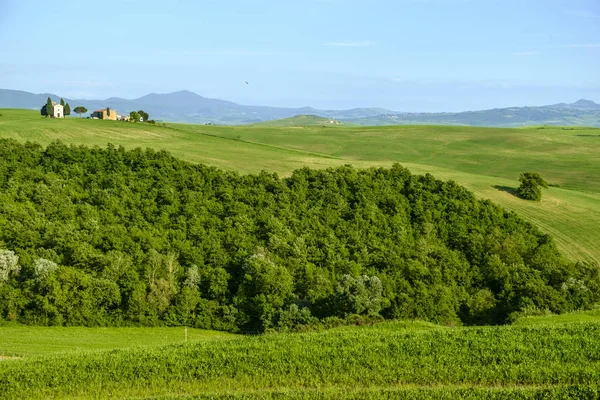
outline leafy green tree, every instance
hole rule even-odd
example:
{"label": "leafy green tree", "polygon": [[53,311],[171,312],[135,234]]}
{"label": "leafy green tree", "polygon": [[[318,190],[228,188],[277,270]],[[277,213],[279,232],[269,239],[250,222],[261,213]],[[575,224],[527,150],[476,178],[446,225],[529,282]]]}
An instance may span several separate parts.
{"label": "leafy green tree", "polygon": [[380,279],[376,276],[370,277],[366,275],[360,276],[356,278],[346,274],[342,278],[336,290],[337,298],[337,311],[348,314],[366,314],[372,316],[378,315],[381,307],[383,287]]}
{"label": "leafy green tree", "polygon": [[139,113],[135,111],[131,111],[130,114],[130,120],[134,122],[140,122],[140,119],[141,117]]}
{"label": "leafy green tree", "polygon": [[109,107],[106,108],[107,114],[107,116],[110,116],[111,115],[111,111]]}
{"label": "leafy green tree", "polygon": [[325,170],[299,169],[283,179],[272,173],[242,175],[205,166],[187,163],[163,151],[135,149],[128,151],[121,147],[85,148],[54,142],[47,147],[0,138],[0,248],[13,248],[17,254],[3,251],[0,291],[0,317],[28,324],[115,325],[186,325],[211,329],[264,331],[271,329],[290,330],[319,321],[331,327],[365,315],[472,324],[505,323],[518,314],[544,309],[555,313],[587,308],[600,300],[600,269],[595,263],[571,263],[562,256],[551,238],[517,216],[453,183],[440,181],[429,175],[417,176],[400,166],[359,170],[347,166]]}
{"label": "leafy green tree", "polygon": [[8,281],[11,275],[15,275],[19,273],[20,269],[18,262],[19,258],[13,251],[0,249],[0,284],[5,283]]}
{"label": "leafy green tree", "polygon": [[186,279],[183,284],[191,289],[198,289],[198,285],[200,284],[201,280],[201,278],[198,266],[194,264],[187,271],[186,275]]}
{"label": "leafy green tree", "polygon": [[277,325],[278,330],[285,331],[289,331],[295,328],[303,326],[309,326],[316,323],[318,320],[311,314],[310,310],[306,307],[301,308],[296,304],[291,304],[288,309],[281,310],[279,313],[277,322],[276,327]]}
{"label": "leafy green tree", "polygon": [[87,113],[88,109],[82,106],[77,106],[76,108],[75,106],[74,112],[80,115],[80,119],[82,114]]}
{"label": "leafy green tree", "polygon": [[537,201],[541,200],[541,188],[548,188],[548,183],[537,173],[526,172],[521,174],[519,180],[521,184],[517,189],[516,194],[520,197],[527,200]]}
{"label": "leafy green tree", "polygon": [[278,312],[291,300],[293,293],[293,280],[287,269],[274,263],[265,249],[259,248],[245,262],[243,268],[243,280],[236,296],[235,302],[246,315],[247,319],[246,324],[246,329],[255,329],[262,331],[271,327]]}
{"label": "leafy green tree", "polygon": [[145,123],[149,121],[149,114],[146,112],[142,110],[139,110],[138,113]]}
{"label": "leafy green tree", "polygon": [[63,98],[61,98],[60,101],[60,105],[64,107],[65,106],[65,102]]}
{"label": "leafy green tree", "polygon": [[71,109],[69,103],[67,103],[64,108],[64,116],[68,116],[71,115]]}

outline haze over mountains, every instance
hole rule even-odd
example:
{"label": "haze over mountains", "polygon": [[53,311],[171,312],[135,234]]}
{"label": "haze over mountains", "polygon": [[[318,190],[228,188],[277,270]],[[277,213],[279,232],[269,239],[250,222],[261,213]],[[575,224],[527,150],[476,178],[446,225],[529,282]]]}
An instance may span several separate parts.
{"label": "haze over mountains", "polygon": [[[109,107],[122,114],[141,109],[149,113],[152,119],[175,122],[227,124],[249,124],[291,117],[298,115],[314,115],[338,120],[348,124],[367,125],[429,124],[465,125],[501,127],[512,127],[534,125],[593,126],[600,127],[600,104],[584,99],[575,102],[533,107],[513,107],[487,110],[452,113],[406,113],[377,108],[361,108],[346,110],[320,110],[309,107],[297,108],[288,108],[261,106],[246,106],[223,100],[206,98],[186,90],[165,94],[152,93],[137,99],[110,98],[103,100],[83,100],[63,98],[70,104],[72,109],[78,106],[85,106],[90,112],[97,109]],[[61,96],[46,93],[36,94],[23,91],[0,89],[0,108],[14,108],[41,109],[49,96],[55,101],[59,101]]]}

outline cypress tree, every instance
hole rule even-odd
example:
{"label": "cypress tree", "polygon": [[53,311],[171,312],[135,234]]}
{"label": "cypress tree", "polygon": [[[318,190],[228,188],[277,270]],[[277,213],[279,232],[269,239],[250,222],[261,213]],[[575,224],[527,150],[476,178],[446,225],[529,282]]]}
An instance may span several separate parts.
{"label": "cypress tree", "polygon": [[64,107],[64,116],[69,116],[71,113],[71,111],[69,103],[67,103]]}
{"label": "cypress tree", "polygon": [[60,105],[64,107],[65,105],[64,99],[61,98],[60,101]]}
{"label": "cypress tree", "polygon": [[50,97],[48,97],[46,105],[46,116],[54,117],[54,107],[52,103],[52,101]]}

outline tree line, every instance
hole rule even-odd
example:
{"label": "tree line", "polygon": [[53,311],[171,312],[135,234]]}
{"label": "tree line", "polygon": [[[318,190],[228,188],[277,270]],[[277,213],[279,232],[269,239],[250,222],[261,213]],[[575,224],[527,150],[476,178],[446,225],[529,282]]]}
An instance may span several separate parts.
{"label": "tree line", "polygon": [[440,181],[429,175],[414,175],[400,165],[362,170],[347,166],[324,170],[300,169],[285,178],[266,172],[250,176],[184,162],[161,150],[75,147],[56,142],[44,148],[37,144],[0,140],[0,318],[29,324],[102,326],[133,325],[182,325],[234,331],[245,330],[292,329],[321,322],[347,321],[358,316],[366,318],[415,318],[442,323],[473,324],[505,323],[522,311],[547,310],[558,313],[592,306],[599,298],[600,270],[596,264],[567,262],[550,238],[516,215],[474,195],[452,181]]}

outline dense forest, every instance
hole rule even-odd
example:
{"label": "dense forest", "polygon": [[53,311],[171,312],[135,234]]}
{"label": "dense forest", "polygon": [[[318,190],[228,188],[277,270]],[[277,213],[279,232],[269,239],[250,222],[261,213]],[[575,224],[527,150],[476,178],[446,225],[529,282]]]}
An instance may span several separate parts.
{"label": "dense forest", "polygon": [[594,264],[568,262],[560,255],[551,238],[510,212],[475,196],[455,183],[412,174],[401,166],[360,170],[348,166],[324,170],[299,169],[286,179],[266,172],[256,175],[244,175],[180,161],[165,152],[139,149],[69,147],[57,141],[45,148],[37,144],[0,140],[0,320],[42,325],[182,325],[234,331],[289,329],[323,322],[366,318],[418,318],[441,323],[476,324],[504,323],[522,311],[548,310],[558,313],[591,306],[600,296],[600,269]]}

